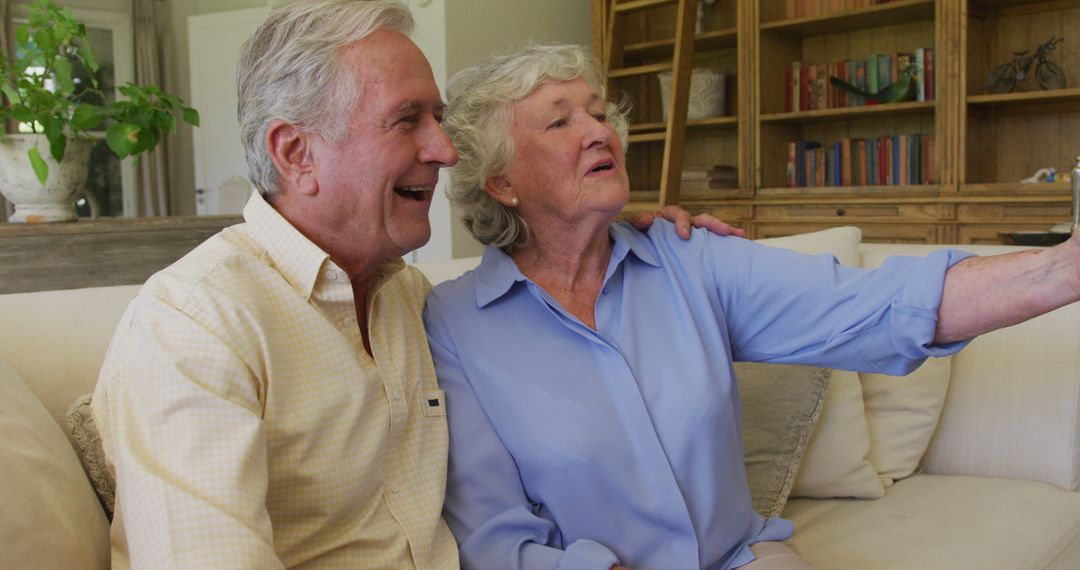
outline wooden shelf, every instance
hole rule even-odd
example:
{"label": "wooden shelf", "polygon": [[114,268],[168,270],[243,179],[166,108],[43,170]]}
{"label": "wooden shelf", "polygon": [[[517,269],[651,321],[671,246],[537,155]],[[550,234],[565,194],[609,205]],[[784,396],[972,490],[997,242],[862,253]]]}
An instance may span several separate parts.
{"label": "wooden shelf", "polygon": [[1046,201],[1051,202],[1063,200],[1071,202],[1071,183],[1065,182],[1025,184],[1016,182],[1014,183],[975,183],[963,184],[959,187],[961,192],[972,193],[978,193],[986,195],[1006,195],[1013,199],[1021,201]]}
{"label": "wooden shelf", "polygon": [[903,0],[855,10],[822,14],[800,18],[761,23],[760,28],[762,33],[774,33],[799,37],[816,36],[880,27],[933,19],[935,12],[935,0]]}
{"label": "wooden shelf", "polygon": [[1080,88],[1066,88],[1066,89],[995,94],[972,95],[967,97],[968,106],[991,108],[1023,107],[1036,105],[1040,106],[1055,103],[1080,103]]}
{"label": "wooden shelf", "polygon": [[760,115],[760,122],[765,123],[796,123],[871,118],[880,118],[911,115],[932,115],[935,108],[935,101],[914,102],[896,103],[855,107],[843,107],[819,110],[764,114]]}
{"label": "wooden shelf", "polygon": [[851,186],[834,186],[793,188],[789,187],[759,188],[755,196],[761,198],[790,198],[805,201],[809,195],[816,201],[830,197],[849,201],[861,198],[890,198],[916,198],[922,202],[929,198],[936,198],[940,192],[940,186],[936,184],[928,185]]}
{"label": "wooden shelf", "polygon": [[[695,36],[695,53],[716,50],[733,48],[737,46],[738,33],[736,28],[725,29],[700,33]],[[623,47],[625,57],[646,58],[671,57],[674,52],[674,38],[628,44]]]}
{"label": "wooden shelf", "polygon": [[[722,116],[703,119],[687,120],[687,129],[731,128],[737,127],[737,117],[731,116]],[[666,123],[660,122],[654,122],[652,123],[643,123],[629,126],[629,132],[632,134],[640,134],[658,132],[662,132],[666,127]]]}
{"label": "wooden shelf", "polygon": [[675,0],[635,0],[616,3],[613,9],[617,12],[628,12],[647,9],[660,6],[673,4]]}

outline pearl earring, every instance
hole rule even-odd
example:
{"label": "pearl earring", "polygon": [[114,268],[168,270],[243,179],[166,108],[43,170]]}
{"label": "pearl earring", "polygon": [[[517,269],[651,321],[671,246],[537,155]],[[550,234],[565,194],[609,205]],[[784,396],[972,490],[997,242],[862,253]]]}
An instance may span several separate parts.
{"label": "pearl earring", "polygon": [[512,197],[510,201],[511,207],[515,207],[519,205],[520,201],[517,197]]}

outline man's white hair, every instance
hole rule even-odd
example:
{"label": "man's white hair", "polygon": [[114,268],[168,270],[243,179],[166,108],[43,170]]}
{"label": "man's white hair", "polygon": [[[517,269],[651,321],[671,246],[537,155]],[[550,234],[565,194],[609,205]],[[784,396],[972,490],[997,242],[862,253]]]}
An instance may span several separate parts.
{"label": "man's white hair", "polygon": [[237,68],[238,120],[251,180],[264,196],[269,197],[279,190],[276,170],[265,141],[267,130],[272,121],[280,119],[332,142],[339,141],[348,134],[349,123],[341,118],[349,116],[361,99],[353,74],[339,65],[337,56],[340,49],[383,28],[410,35],[414,22],[407,7],[394,0],[299,0],[281,6],[269,14],[243,46]]}

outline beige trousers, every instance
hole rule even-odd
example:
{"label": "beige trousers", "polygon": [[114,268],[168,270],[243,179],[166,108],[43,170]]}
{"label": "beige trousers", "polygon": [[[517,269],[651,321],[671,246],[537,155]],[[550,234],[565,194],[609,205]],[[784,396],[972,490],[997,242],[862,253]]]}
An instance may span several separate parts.
{"label": "beige trousers", "polygon": [[760,542],[750,547],[756,557],[754,561],[741,567],[740,570],[814,570],[814,567],[804,560],[795,546],[785,542]]}

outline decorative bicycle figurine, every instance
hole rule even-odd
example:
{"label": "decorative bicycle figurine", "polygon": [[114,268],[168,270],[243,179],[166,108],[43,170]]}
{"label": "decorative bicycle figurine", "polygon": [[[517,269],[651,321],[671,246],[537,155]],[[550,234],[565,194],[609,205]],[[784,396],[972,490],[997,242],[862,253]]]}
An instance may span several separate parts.
{"label": "decorative bicycle figurine", "polygon": [[1042,89],[1046,90],[1063,89],[1066,84],[1065,74],[1059,65],[1049,60],[1048,56],[1063,39],[1052,36],[1048,41],[1038,46],[1034,54],[1028,55],[1029,51],[1014,52],[1013,61],[1000,65],[991,73],[986,86],[988,91],[992,93],[1006,93],[1013,92],[1016,88],[1018,83],[1023,82],[1034,63],[1035,65],[1034,74],[1037,82]]}

